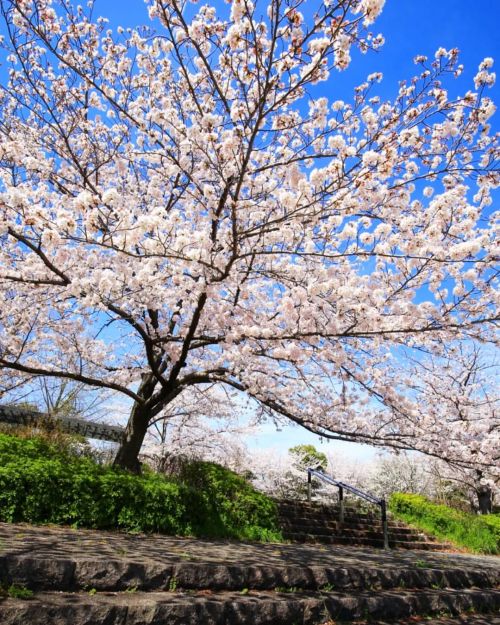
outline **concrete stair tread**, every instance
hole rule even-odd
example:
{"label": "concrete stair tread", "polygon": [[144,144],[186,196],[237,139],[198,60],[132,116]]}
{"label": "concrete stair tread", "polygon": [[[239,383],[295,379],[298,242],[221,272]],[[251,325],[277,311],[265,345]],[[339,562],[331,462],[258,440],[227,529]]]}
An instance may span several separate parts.
{"label": "concrete stair tread", "polygon": [[382,619],[389,621],[409,617],[418,612],[430,615],[444,612],[457,613],[472,610],[493,612],[500,608],[500,591],[479,589],[451,590],[387,591],[348,593],[325,592],[303,594],[290,588],[279,592],[246,591],[237,593],[202,591],[183,592],[63,593],[36,593],[30,600],[8,599],[0,603],[1,625],[54,625],[58,623],[77,625],[159,625],[167,622],[171,625],[226,625],[234,622],[243,625],[270,625],[298,621],[305,625],[317,625],[327,619],[350,621],[362,619]]}

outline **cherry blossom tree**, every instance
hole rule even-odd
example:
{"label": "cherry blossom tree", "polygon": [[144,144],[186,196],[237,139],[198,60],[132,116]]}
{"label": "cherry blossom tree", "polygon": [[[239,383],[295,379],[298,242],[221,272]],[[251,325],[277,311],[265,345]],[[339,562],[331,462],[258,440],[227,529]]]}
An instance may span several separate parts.
{"label": "cherry blossom tree", "polygon": [[414,382],[407,381],[408,387],[413,388],[419,409],[414,415],[413,425],[407,420],[401,425],[406,434],[412,436],[415,442],[414,448],[449,461],[441,465],[441,473],[451,479],[464,484],[477,496],[479,503],[487,498],[491,509],[491,497],[500,488],[500,381],[499,374],[500,366],[491,354],[486,354],[477,347],[452,345],[447,348],[446,358],[438,360],[430,359],[415,363],[410,372]]}
{"label": "cherry blossom tree", "polygon": [[367,53],[384,42],[368,30],[383,8],[384,0],[238,0],[217,7],[178,0],[149,0],[149,26],[112,32],[105,19],[66,0],[4,0],[1,4],[10,74],[0,94],[0,368],[11,385],[26,376],[58,377],[116,391],[132,400],[133,406],[116,464],[138,471],[137,457],[149,424],[189,388],[215,383],[244,392],[272,416],[282,416],[326,437],[407,448],[405,426],[422,415],[412,383],[396,379],[401,358],[425,353],[441,359],[450,343],[494,342],[497,314],[494,217],[490,193],[498,183],[498,141],[488,125],[496,107],[485,94],[494,81],[491,58],[482,62],[470,91],[453,98],[445,85],[461,74],[457,51],[440,49],[432,60],[418,56],[416,76],[402,83],[392,102],[377,96],[378,72],[367,77],[348,101],[326,97],[338,71],[347,70],[355,48]]}

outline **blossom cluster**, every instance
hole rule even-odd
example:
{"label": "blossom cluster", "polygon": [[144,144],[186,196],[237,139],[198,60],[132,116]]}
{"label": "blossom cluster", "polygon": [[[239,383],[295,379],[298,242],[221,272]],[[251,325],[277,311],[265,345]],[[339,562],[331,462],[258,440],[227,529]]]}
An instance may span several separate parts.
{"label": "blossom cluster", "polygon": [[[406,385],[396,376],[403,353],[433,354],[440,359],[447,344],[493,342],[498,300],[495,264],[498,258],[498,225],[491,207],[493,190],[499,185],[498,140],[489,127],[495,107],[486,90],[494,81],[491,58],[481,64],[473,89],[457,98],[447,86],[460,71],[457,51],[440,49],[433,61],[418,57],[418,74],[401,84],[394,101],[383,100],[375,93],[382,74],[371,74],[346,101],[315,96],[313,86],[348,68],[354,46],[365,52],[383,42],[365,30],[383,9],[383,0],[296,3],[285,11],[280,4],[233,0],[230,9],[159,0],[150,1],[151,29],[111,30],[105,19],[93,20],[82,7],[56,0],[5,2],[11,64],[8,82],[1,95],[0,162],[0,371],[23,379],[35,375],[65,376],[126,394],[152,418],[193,385],[222,384],[243,391],[271,412],[332,436],[395,444],[449,418],[449,410],[420,409],[410,377]],[[435,429],[425,444],[440,446]]]}

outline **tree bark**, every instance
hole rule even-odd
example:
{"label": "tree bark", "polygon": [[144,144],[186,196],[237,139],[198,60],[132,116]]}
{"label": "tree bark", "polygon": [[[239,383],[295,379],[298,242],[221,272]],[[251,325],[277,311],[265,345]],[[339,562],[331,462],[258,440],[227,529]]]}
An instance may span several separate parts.
{"label": "tree bark", "polygon": [[139,453],[148,428],[149,420],[149,411],[146,411],[142,405],[134,404],[132,411],[127,424],[123,438],[113,464],[136,474],[141,472],[141,465],[138,458]]}
{"label": "tree bark", "polygon": [[479,510],[480,514],[491,514],[492,510],[492,489],[486,485],[482,485],[476,489],[476,493],[478,501]]}
{"label": "tree bark", "polygon": [[[114,465],[137,474],[141,473],[141,465],[139,461],[138,456],[148,428],[149,423],[153,415],[151,407],[147,407],[139,402],[135,402],[132,409],[122,440],[114,461]],[[152,396],[156,385],[156,381],[150,373],[149,375],[144,375],[139,388],[137,394],[147,402]]]}

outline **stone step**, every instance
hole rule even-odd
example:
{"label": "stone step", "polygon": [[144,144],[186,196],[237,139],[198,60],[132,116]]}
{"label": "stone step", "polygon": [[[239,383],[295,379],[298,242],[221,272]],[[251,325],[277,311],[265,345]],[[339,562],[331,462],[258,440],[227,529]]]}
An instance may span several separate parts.
{"label": "stone step", "polygon": [[389,623],[418,614],[429,616],[444,613],[457,614],[470,611],[495,613],[500,607],[500,592],[492,590],[439,590],[360,592],[353,594],[329,592],[310,594],[296,593],[294,588],[283,588],[281,592],[260,592],[248,590],[239,593],[221,592],[149,592],[98,593],[92,589],[86,593],[37,593],[29,600],[9,598],[0,603],[0,622],[4,625],[150,625],[168,624],[173,625],[282,625],[286,623],[300,623],[304,625],[317,625],[328,622],[383,619]]}
{"label": "stone step", "polygon": [[[327,505],[317,502],[293,501],[287,500],[278,502],[280,524],[285,538],[292,541],[302,543],[314,543],[356,545],[383,547],[383,539],[380,514],[375,514],[368,512],[361,512],[352,507],[346,507],[344,513],[344,521],[340,525],[339,518],[339,505]],[[450,550],[450,545],[439,543],[433,538],[403,523],[388,518],[389,544],[391,548],[431,550]]]}
{"label": "stone step", "polygon": [[[390,623],[386,621],[356,621],[355,625],[443,625],[500,625],[500,616],[490,613],[484,614],[478,614],[466,613],[457,615],[452,617],[434,618],[430,622],[429,617],[425,616],[420,617],[418,616],[411,617],[411,620],[405,619]],[[331,620],[320,625],[334,625]]]}
{"label": "stone step", "polygon": [[[315,510],[325,510],[338,509],[339,505],[338,499],[336,497],[324,502],[317,501],[298,500],[277,500],[276,502],[279,507],[288,508],[299,508]],[[365,506],[361,506],[357,505],[355,500],[344,499],[344,507],[357,513],[366,513],[371,514],[380,510],[380,506],[376,504],[368,504]]]}
{"label": "stone step", "polygon": [[[35,591],[52,591],[75,592],[92,588],[99,592],[160,591],[172,589],[221,591],[225,590],[240,591],[244,589],[261,590],[272,590],[278,587],[296,588],[303,590],[364,590],[400,588],[451,588],[458,589],[475,588],[494,589],[500,584],[500,569],[489,566],[473,569],[470,563],[467,568],[440,561],[399,558],[397,562],[386,552],[381,553],[382,562],[363,562],[363,554],[359,554],[355,565],[344,562],[335,565],[335,557],[330,565],[295,563],[287,560],[274,564],[226,564],[218,562],[188,562],[152,560],[139,561],[119,558],[85,558],[80,555],[76,558],[45,558],[19,554],[0,556],[0,577],[4,586],[13,585]],[[328,559],[326,553],[322,560]]]}
{"label": "stone step", "polygon": [[[337,517],[339,513],[339,506],[330,506],[312,507],[300,504],[283,506],[278,503],[278,510],[280,514],[293,515],[301,514],[313,516]],[[359,519],[370,520],[380,518],[382,512],[378,509],[372,512],[362,512],[352,508],[345,507],[344,512],[346,516],[351,516]]]}
{"label": "stone step", "polygon": [[[308,523],[328,523],[337,522],[339,519],[339,514],[337,513],[330,515],[307,513],[301,511],[294,514],[290,514],[281,512],[277,515],[279,519],[288,520],[301,520]],[[367,526],[379,525],[381,522],[381,516],[377,516],[366,518],[361,518],[355,515],[344,514],[344,522],[351,523],[354,525]],[[405,523],[393,520],[389,518],[388,523],[390,526],[403,528],[408,527]]]}
{"label": "stone step", "polygon": [[[312,526],[327,527],[334,527],[338,524],[339,520],[338,516],[333,517],[303,516],[292,516],[288,515],[278,517],[280,524],[288,525],[293,524],[300,524]],[[355,529],[364,529],[381,526],[381,518],[377,518],[372,521],[361,521],[355,517],[348,517],[344,516],[343,526]],[[400,530],[405,533],[418,533],[418,530],[410,527],[403,523],[398,523],[388,520],[388,527],[395,530]]]}
{"label": "stone step", "polygon": [[[302,543],[313,543],[366,546],[377,547],[383,547],[383,539],[381,533],[379,538],[370,538],[362,536],[322,535],[313,533],[293,532],[283,532],[284,538],[293,542]],[[397,549],[402,549],[446,551],[450,549],[450,545],[424,540],[396,540],[389,538],[389,547]]]}
{"label": "stone step", "polygon": [[[357,528],[353,528],[344,524],[340,524],[318,525],[289,522],[282,524],[282,530],[286,532],[304,533],[308,533],[320,535],[328,535],[333,534],[338,535],[352,536],[379,537],[382,533],[382,528],[379,526],[367,526],[363,529]],[[396,539],[400,539],[409,541],[414,540],[422,540],[424,534],[415,530],[406,531],[389,527],[388,530],[389,535]]]}

